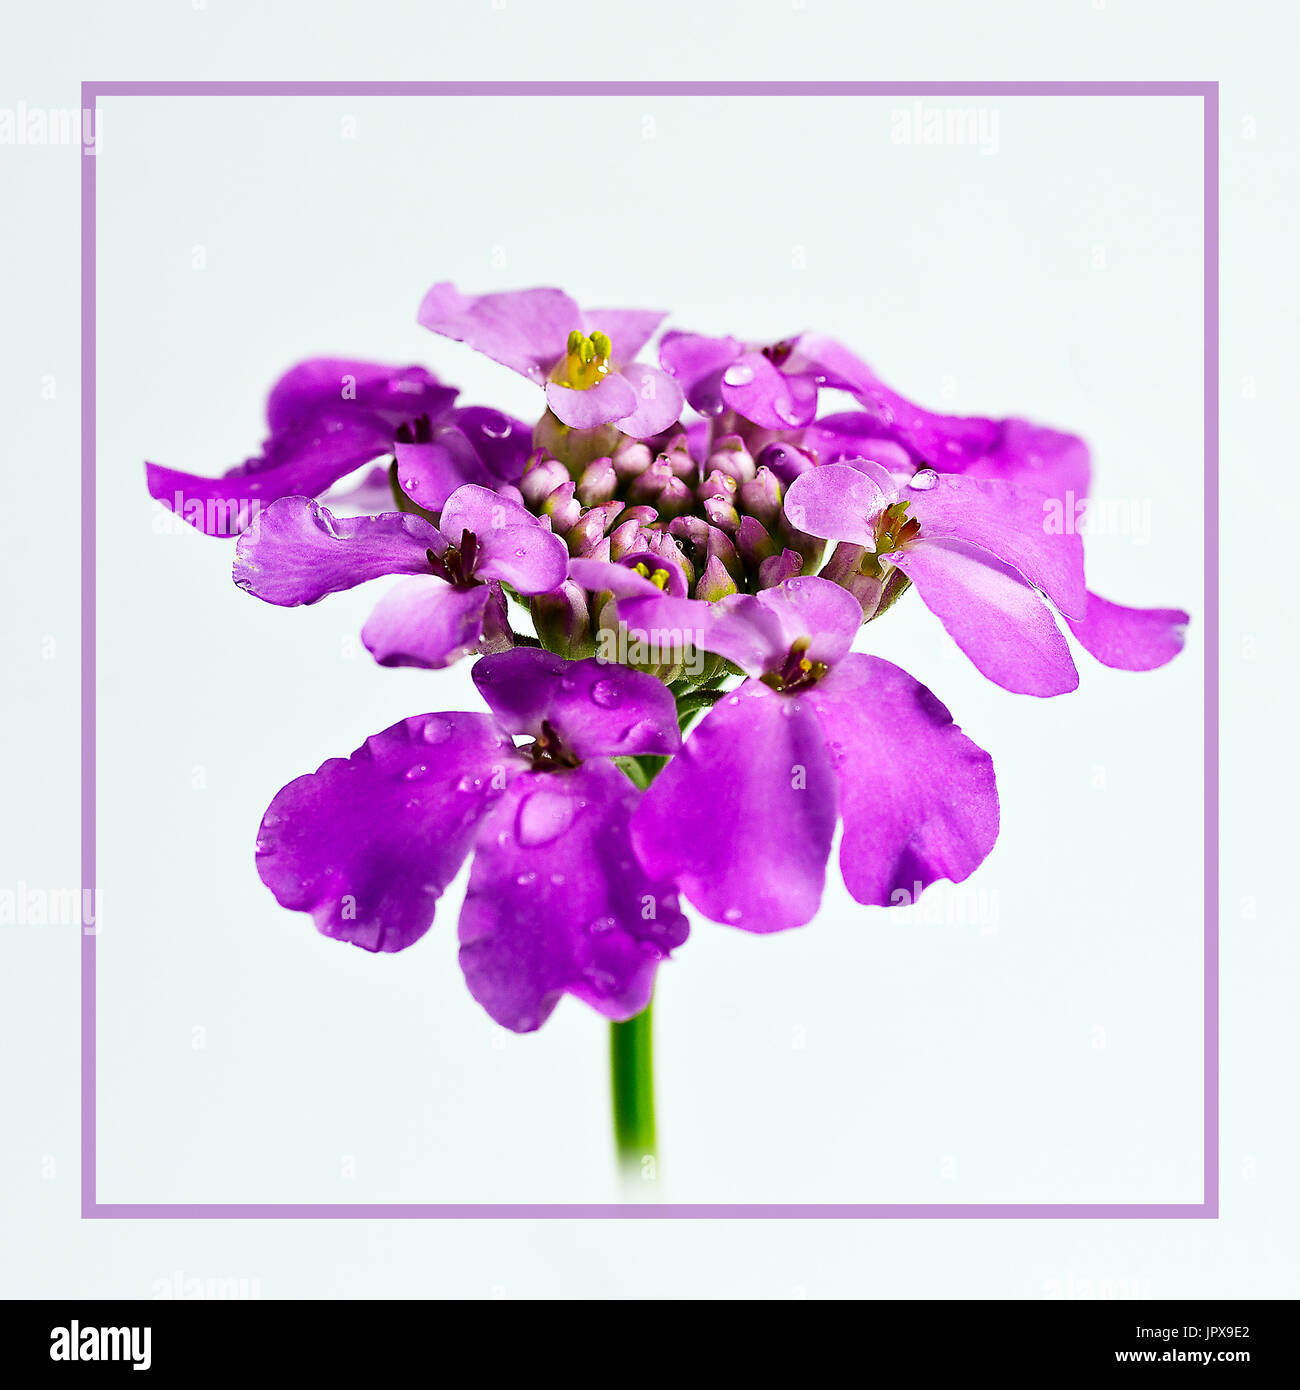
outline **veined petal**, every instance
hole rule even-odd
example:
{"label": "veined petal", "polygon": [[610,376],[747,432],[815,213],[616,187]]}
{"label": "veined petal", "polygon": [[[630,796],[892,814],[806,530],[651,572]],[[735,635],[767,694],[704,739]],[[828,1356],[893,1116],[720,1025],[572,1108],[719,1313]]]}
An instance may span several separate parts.
{"label": "veined petal", "polygon": [[837,785],[826,754],[824,737],[813,708],[797,696],[779,694],[750,679],[713,708],[647,790],[632,818],[632,836],[639,859],[652,876],[674,880],[692,903],[709,918],[753,932],[769,932],[802,925],[814,916],[820,901],[837,813]]}
{"label": "veined petal", "polygon": [[790,648],[780,616],[751,595],[735,595],[712,603],[659,593],[653,596],[620,599],[617,613],[631,635],[653,644],[658,651],[677,654],[691,647],[719,654],[752,676],[760,676],[781,662]]}
{"label": "veined petal", "polygon": [[931,692],[895,665],[874,657],[851,653],[803,697],[815,712],[826,738],[832,767],[838,779],[844,828],[839,860],[846,887],[858,902],[883,906],[911,902],[919,891],[939,878],[962,882],[983,862],[995,843],[999,826],[999,809],[992,759],[957,728],[947,710]]}
{"label": "veined petal", "polygon": [[784,374],[762,351],[749,351],[723,371],[720,381],[721,395],[728,406],[761,428],[775,430],[798,428],[808,424],[815,416],[818,394],[816,381],[810,376]]}
{"label": "veined petal", "polygon": [[272,433],[298,428],[323,417],[368,413],[379,415],[390,428],[421,415],[440,416],[451,406],[458,392],[421,367],[414,365],[400,367],[352,359],[314,358],[295,365],[278,379],[268,395],[266,415]]}
{"label": "veined petal", "polygon": [[920,523],[922,540],[951,539],[981,548],[1017,570],[1026,582],[1043,591],[1065,617],[1081,617],[1086,605],[1082,538],[1073,532],[1058,534],[1050,531],[1047,504],[1042,494],[1004,481],[931,473],[901,488],[900,499],[909,502],[909,514]]}
{"label": "veined petal", "polygon": [[785,516],[796,529],[817,537],[860,545],[874,552],[877,519],[897,495],[895,488],[882,486],[882,480],[862,469],[841,463],[824,465],[811,469],[795,479],[784,499]]}
{"label": "veined petal", "polygon": [[236,585],[265,601],[285,607],[316,602],[327,595],[385,575],[429,573],[428,550],[442,551],[445,545],[437,530],[420,516],[394,512],[371,516],[335,518],[329,510],[310,498],[295,496],[280,499],[267,508],[237,542],[233,574]]}
{"label": "veined petal", "polygon": [[1066,620],[1074,636],[1095,659],[1112,668],[1137,671],[1154,670],[1173,659],[1183,648],[1189,615],[1181,610],[1137,609],[1116,605],[1089,591],[1086,612],[1081,620]]}
{"label": "veined petal", "polygon": [[349,758],[333,759],[284,787],[271,802],[258,834],[257,866],[260,877],[283,907],[310,912],[321,933],[375,951],[400,951],[422,936],[433,920],[436,902],[472,846],[481,815],[526,764],[508,739],[485,714],[450,713],[413,716],[373,736]]}
{"label": "veined petal", "polygon": [[1045,697],[1070,692],[1078,687],[1078,675],[1067,644],[1040,595],[1013,570],[988,553],[955,541],[921,541],[889,558],[912,580],[921,598],[981,673],[1011,692]]}
{"label": "veined petal", "polygon": [[667,332],[660,341],[660,362],[663,368],[680,381],[692,408],[707,416],[719,414],[725,406],[721,393],[721,376],[724,370],[744,354],[744,344],[732,337],[714,337],[682,332]]}
{"label": "veined petal", "polygon": [[483,487],[471,485],[460,488],[448,499],[440,516],[440,528],[451,544],[457,544],[466,530],[476,537],[478,552],[473,574],[481,579],[506,581],[522,594],[548,593],[565,580],[569,552],[563,540],[518,502]]}
{"label": "veined petal", "polygon": [[443,336],[465,343],[488,357],[540,383],[565,354],[568,333],[582,322],[578,305],[565,292],[551,287],[468,296],[459,292],[451,282],[439,282],[426,293],[417,317],[421,325]]}
{"label": "veined petal", "polygon": [[459,927],[461,964],[471,993],[498,1023],[520,1033],[539,1028],[565,993],[573,994],[609,1018],[623,1021],[642,1011],[649,1002],[658,962],[686,939],[688,929],[671,882],[649,877],[634,859],[628,836],[628,817],[639,796],[633,785],[610,764],[600,759],[563,772],[526,773],[515,780],[483,824]]}
{"label": "veined petal", "polygon": [[380,665],[443,669],[477,649],[482,641],[495,586],[478,584],[460,589],[431,574],[404,579],[390,589],[375,606],[361,631],[362,642]]}

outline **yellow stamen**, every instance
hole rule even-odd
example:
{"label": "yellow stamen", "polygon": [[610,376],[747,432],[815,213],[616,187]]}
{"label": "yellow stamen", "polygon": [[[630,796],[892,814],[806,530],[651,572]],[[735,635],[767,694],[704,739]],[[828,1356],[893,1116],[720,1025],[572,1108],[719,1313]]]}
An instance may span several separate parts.
{"label": "yellow stamen", "polygon": [[566,346],[566,355],[552,374],[552,380],[571,389],[585,390],[596,386],[610,370],[611,339],[598,329],[587,335],[576,329],[570,332]]}

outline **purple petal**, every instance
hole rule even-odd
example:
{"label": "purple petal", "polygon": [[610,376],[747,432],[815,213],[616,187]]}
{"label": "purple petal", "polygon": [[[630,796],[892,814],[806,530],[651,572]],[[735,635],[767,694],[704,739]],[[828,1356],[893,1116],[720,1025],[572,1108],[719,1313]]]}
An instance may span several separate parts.
{"label": "purple petal", "polygon": [[602,378],[596,386],[583,390],[574,389],[551,382],[546,385],[546,398],[551,410],[564,424],[581,429],[594,428],[631,415],[638,408],[638,400],[634,389],[620,374],[612,373]]}
{"label": "purple petal", "polygon": [[493,598],[493,586],[481,584],[459,589],[430,574],[407,578],[391,588],[375,606],[361,631],[362,642],[380,665],[443,669],[478,648],[482,639],[489,605]]}
{"label": "purple petal", "polygon": [[587,334],[600,330],[611,340],[612,360],[618,364],[631,362],[651,338],[666,315],[666,311],[635,309],[598,309],[584,311],[583,321]]}
{"label": "purple petal", "polygon": [[966,465],[964,476],[1002,479],[1036,491],[1043,496],[1063,498],[1071,491],[1076,497],[1087,497],[1090,484],[1090,453],[1085,441],[1078,437],[1021,419],[1011,418],[999,422],[998,436],[984,454]]}
{"label": "purple petal", "polygon": [[285,496],[314,496],[328,489],[343,477],[393,449],[391,431],[370,419],[360,418],[352,421],[322,420],[304,429],[276,438],[271,460],[254,460],[239,471],[215,479],[146,463],[148,493],[197,529],[209,535],[227,537],[243,532],[266,506]]}
{"label": "purple petal", "polygon": [[620,375],[635,394],[635,409],[617,419],[618,427],[624,433],[636,439],[648,439],[667,429],[679,419],[684,403],[682,388],[673,378],[656,367],[645,363],[631,362],[621,366]]}
{"label": "purple petal", "polygon": [[691,902],[709,918],[755,932],[769,932],[802,925],[814,916],[820,901],[837,813],[837,783],[827,758],[822,730],[811,707],[799,698],[776,693],[752,679],[713,708],[645,793],[632,821],[633,842],[641,862],[653,877],[674,879]]}
{"label": "purple petal", "polygon": [[[834,665],[846,655],[862,624],[862,610],[856,599],[838,584],[817,577],[801,578],[795,577],[758,593],[756,603],[777,617],[783,631],[787,653],[796,642],[807,642],[806,655],[812,660]],[[737,598],[722,601],[733,605]]]}
{"label": "purple petal", "polygon": [[779,614],[761,604],[755,595],[735,595],[712,603],[657,593],[653,596],[625,598],[618,603],[618,615],[631,636],[654,645],[668,659],[680,660],[689,647],[719,654],[752,676],[760,676],[781,663],[789,652],[789,641]]}
{"label": "purple petal", "polygon": [[1078,687],[1078,676],[1066,642],[1038,593],[1022,581],[1017,573],[986,552],[952,541],[919,542],[891,557],[894,564],[911,578],[920,596],[981,673],[1011,692],[1045,697],[1070,692]]}
{"label": "purple petal", "polygon": [[319,932],[373,951],[399,951],[419,939],[432,923],[436,902],[471,847],[482,814],[526,763],[488,716],[476,714],[454,713],[413,716],[372,737],[348,759],[333,759],[284,787],[274,798],[262,822],[257,843],[257,872],[282,906],[311,913]]}
{"label": "purple petal", "polygon": [[427,291],[417,317],[421,325],[437,333],[468,345],[484,355],[540,383],[565,354],[568,333],[581,325],[582,315],[576,303],[560,289],[543,288],[470,296],[463,295],[449,282],[440,282]]}
{"label": "purple petal", "polygon": [[421,415],[440,416],[452,405],[458,391],[441,383],[433,374],[418,366],[399,367],[349,359],[320,358],[301,362],[281,376],[272,388],[267,401],[267,420],[272,433],[294,429],[324,417],[346,418],[350,414],[378,414],[390,428]]}
{"label": "purple petal", "polygon": [[479,486],[466,486],[457,490],[447,501],[440,517],[440,528],[451,543],[458,545],[465,530],[476,536],[478,554],[473,571],[476,578],[507,582],[522,594],[536,594],[554,591],[566,577],[569,553],[564,541],[519,503]]}
{"label": "purple petal", "polygon": [[440,553],[446,545],[436,529],[421,517],[397,512],[340,519],[310,497],[284,497],[267,508],[237,542],[233,576],[237,586],[274,605],[289,606],[315,603],[323,597],[384,575],[429,573],[428,550]]}
{"label": "purple petal", "polygon": [[503,727],[515,734],[541,735],[543,722],[549,725],[565,750],[581,759],[598,755],[671,754],[681,745],[674,699],[668,689],[652,676],[625,667],[592,659],[568,661],[551,652],[530,648],[520,648],[478,661],[472,673],[475,684]]}
{"label": "purple petal", "polygon": [[940,878],[963,881],[983,862],[997,840],[999,811],[992,759],[959,730],[941,701],[904,671],[878,658],[853,653],[804,696],[815,712],[828,743],[831,765],[838,779],[844,828],[839,861],[846,886],[858,902],[882,906],[912,901],[922,888]]}
{"label": "purple petal", "polygon": [[784,503],[785,515],[796,529],[816,537],[859,544],[874,552],[876,521],[896,495],[893,489],[884,489],[878,480],[858,468],[841,463],[815,467],[797,478],[787,492]]}
{"label": "purple petal", "polygon": [[721,378],[721,394],[729,407],[762,428],[776,430],[802,427],[812,421],[817,405],[817,385],[812,378],[798,375],[787,376],[760,351],[750,351],[723,371]]}
{"label": "purple petal", "polygon": [[1066,620],[1072,633],[1091,655],[1103,664],[1116,669],[1143,671],[1155,669],[1172,660],[1183,648],[1189,615],[1181,610],[1136,609],[1119,606],[1088,592],[1086,612],[1081,620]]}
{"label": "purple petal", "polygon": [[681,382],[691,407],[706,416],[720,414],[725,405],[721,393],[721,376],[724,370],[744,353],[744,346],[739,340],[729,337],[713,338],[690,333],[671,332],[664,334],[660,344],[660,361],[663,368]]}
{"label": "purple petal", "polygon": [[910,476],[914,471],[913,456],[905,447],[891,439],[881,438],[881,426],[874,416],[866,412],[852,411],[823,417],[807,427],[802,436],[801,447],[814,453],[823,465],[851,459],[868,459],[884,467],[892,473]]}
{"label": "purple petal", "polygon": [[1043,495],[1007,482],[925,472],[900,490],[900,499],[909,502],[909,514],[920,523],[922,540],[952,539],[981,548],[1017,570],[1026,582],[1043,591],[1066,617],[1079,617],[1086,605],[1082,538],[1074,533],[1049,532]]}
{"label": "purple petal", "polygon": [[460,960],[470,992],[497,1022],[519,1033],[539,1028],[565,992],[576,996],[610,1019],[626,1020],[649,1004],[658,962],[685,940],[689,929],[671,883],[649,878],[636,862],[629,843],[628,818],[639,797],[633,785],[608,762],[596,761],[569,771],[523,774],[511,786],[483,824],[459,926]]}
{"label": "purple petal", "polygon": [[471,444],[493,478],[502,482],[517,483],[522,476],[532,449],[532,428],[522,421],[491,408],[479,406],[470,406],[449,411],[444,418],[445,425],[459,430]]}
{"label": "purple petal", "polygon": [[663,592],[647,578],[625,563],[586,559],[572,559],[568,568],[569,577],[584,589],[593,593],[607,591],[617,598],[629,598],[643,596],[652,598],[659,597]]}
{"label": "purple petal", "polygon": [[437,431],[437,435],[432,441],[411,443],[397,442],[394,447],[398,481],[403,491],[417,505],[431,512],[440,512],[453,492],[468,484],[492,486],[496,481],[462,431],[454,428]]}

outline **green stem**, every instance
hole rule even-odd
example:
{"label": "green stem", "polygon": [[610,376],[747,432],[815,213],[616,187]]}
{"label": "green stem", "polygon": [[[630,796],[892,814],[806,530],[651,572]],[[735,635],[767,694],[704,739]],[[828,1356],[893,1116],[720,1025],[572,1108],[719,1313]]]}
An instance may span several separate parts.
{"label": "green stem", "polygon": [[652,1014],[653,1003],[631,1020],[611,1024],[610,1059],[615,1142],[620,1170],[626,1178],[652,1179],[656,1176],[657,1159],[654,1103]]}

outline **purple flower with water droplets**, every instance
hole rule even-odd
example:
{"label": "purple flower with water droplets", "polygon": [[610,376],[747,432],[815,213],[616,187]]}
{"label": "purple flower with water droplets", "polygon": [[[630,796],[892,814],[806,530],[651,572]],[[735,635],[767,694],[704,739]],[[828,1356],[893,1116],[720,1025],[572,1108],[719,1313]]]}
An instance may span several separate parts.
{"label": "purple flower with water droplets", "polygon": [[860,902],[884,906],[910,901],[915,889],[941,878],[962,881],[980,865],[997,839],[999,814],[992,760],[955,726],[946,708],[924,687],[890,662],[849,651],[863,614],[851,594],[824,579],[791,579],[758,595],[735,595],[711,604],[659,594],[620,600],[618,612],[630,631],[660,645],[687,644],[718,654],[738,666],[749,678],[714,706],[648,790],[632,820],[633,843],[648,873],[674,879],[692,904],[712,919],[758,933],[802,925],[817,911],[837,819],[844,823],[839,862],[848,892]]}
{"label": "purple flower with water droplets", "polygon": [[449,282],[439,282],[428,291],[419,309],[419,322],[436,333],[460,341],[544,387],[548,407],[564,426],[583,431],[611,424],[634,439],[658,436],[678,419],[683,403],[682,391],[672,377],[653,365],[634,361],[665,316],[661,311],[618,309],[585,311],[561,289],[545,288],[467,296]]}
{"label": "purple flower with water droplets", "polygon": [[531,648],[483,658],[473,677],[492,712],[415,715],[375,735],[349,757],[333,759],[284,787],[271,802],[258,833],[258,875],[284,907],[310,912],[320,933],[376,952],[407,949],[430,929],[438,900],[468,855],[474,857],[459,923],[460,963],[471,993],[496,1021],[519,1033],[539,1028],[567,992],[615,1021],[633,1017],[649,1003],[658,964],[689,934],[671,881],[643,869],[632,850],[628,823],[640,795],[611,757],[672,754],[680,744],[673,697],[657,680],[637,672],[591,661],[571,662]]}
{"label": "purple flower with water droplets", "polygon": [[704,416],[717,416],[729,409],[763,429],[781,431],[807,426],[817,413],[820,366],[803,351],[801,336],[766,344],[750,344],[729,336],[715,337],[676,331],[665,332],[659,348],[662,367],[681,383],[689,404]]}
{"label": "purple flower with water droplets", "polygon": [[281,606],[305,605],[377,577],[406,575],[380,600],[362,630],[363,643],[381,665],[442,668],[473,650],[495,650],[510,644],[504,583],[525,596],[551,592],[565,580],[568,555],[565,543],[516,501],[470,483],[457,489],[445,502],[437,527],[419,515],[395,512],[356,518],[337,518],[311,498],[291,497],[274,502],[237,541],[234,569],[235,584],[264,601]]}

